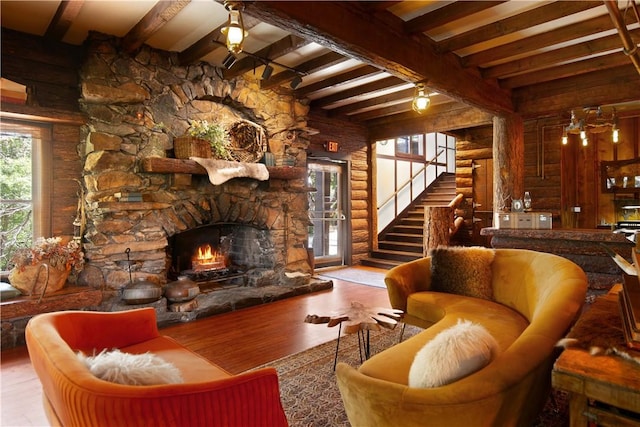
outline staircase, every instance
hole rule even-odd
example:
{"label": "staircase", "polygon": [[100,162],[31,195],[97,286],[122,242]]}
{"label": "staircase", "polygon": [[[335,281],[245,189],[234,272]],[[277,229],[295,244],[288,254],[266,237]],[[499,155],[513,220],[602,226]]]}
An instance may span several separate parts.
{"label": "staircase", "polygon": [[418,199],[404,212],[398,216],[387,230],[379,237],[378,249],[371,252],[370,256],[361,260],[362,265],[388,269],[400,264],[423,257],[423,238],[424,206],[447,206],[456,195],[455,174],[443,173],[434,182],[423,194],[422,198]]}

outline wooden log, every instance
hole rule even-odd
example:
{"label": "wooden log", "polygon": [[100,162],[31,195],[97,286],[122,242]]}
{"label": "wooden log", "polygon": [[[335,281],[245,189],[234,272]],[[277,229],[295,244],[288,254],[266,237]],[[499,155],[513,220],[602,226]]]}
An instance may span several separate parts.
{"label": "wooden log", "polygon": [[505,117],[494,117],[493,167],[494,191],[494,203],[493,210],[497,212],[504,211],[505,207],[510,206],[510,200],[520,198],[523,193],[524,179],[524,127],[522,118],[515,115]]}
{"label": "wooden log", "polygon": [[452,210],[450,207],[432,206],[426,206],[424,213],[424,225],[423,232],[424,250],[423,255],[427,256],[430,250],[443,245],[448,245],[450,236],[450,227],[452,220]]}

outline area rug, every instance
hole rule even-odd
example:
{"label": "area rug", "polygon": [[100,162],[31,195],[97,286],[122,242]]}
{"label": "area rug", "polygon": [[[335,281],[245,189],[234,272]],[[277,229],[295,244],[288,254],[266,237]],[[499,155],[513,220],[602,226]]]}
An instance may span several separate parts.
{"label": "area rug", "polygon": [[342,280],[365,285],[383,288],[385,288],[384,279],[386,272],[379,272],[349,267],[334,270],[320,271],[317,272],[317,276]]}
{"label": "area rug", "polygon": [[[275,367],[278,372],[282,402],[291,427],[350,427],[345,413],[333,370],[336,340],[334,340],[310,349],[275,361],[265,365]],[[545,408],[534,427],[559,427],[568,426],[568,401],[565,394],[554,391]],[[337,361],[356,366],[360,365],[357,334],[341,336]],[[371,353],[374,354],[399,342],[400,327],[393,330],[372,331],[370,337]],[[405,338],[420,332],[419,328],[407,326],[405,333]]]}

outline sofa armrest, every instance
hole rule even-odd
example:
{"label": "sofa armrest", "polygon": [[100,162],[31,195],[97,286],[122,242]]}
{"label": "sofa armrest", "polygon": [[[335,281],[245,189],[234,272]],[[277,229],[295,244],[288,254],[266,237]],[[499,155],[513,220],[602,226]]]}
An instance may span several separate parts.
{"label": "sofa armrest", "polygon": [[408,298],[412,293],[429,290],[431,285],[431,257],[426,257],[421,259],[415,260],[395,267],[388,271],[385,277],[385,282],[392,308],[406,311]]}

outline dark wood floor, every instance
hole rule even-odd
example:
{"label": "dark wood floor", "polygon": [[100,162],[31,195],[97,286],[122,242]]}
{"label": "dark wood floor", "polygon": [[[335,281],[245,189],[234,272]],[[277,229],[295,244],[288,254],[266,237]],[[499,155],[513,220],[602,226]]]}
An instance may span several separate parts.
{"label": "dark wood floor", "polygon": [[[338,330],[325,325],[304,323],[306,314],[330,314],[348,305],[351,300],[385,307],[389,306],[386,289],[332,279],[335,284],[332,290],[305,295],[207,318],[188,323],[163,328],[161,332],[172,337],[232,373],[239,373],[291,354],[296,353],[336,338]],[[2,351],[0,369],[1,390],[0,401],[1,414],[0,425],[7,427],[48,425],[42,408],[40,384],[30,365],[25,347]],[[374,268],[357,267],[367,270],[385,272]]]}

